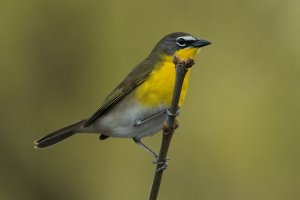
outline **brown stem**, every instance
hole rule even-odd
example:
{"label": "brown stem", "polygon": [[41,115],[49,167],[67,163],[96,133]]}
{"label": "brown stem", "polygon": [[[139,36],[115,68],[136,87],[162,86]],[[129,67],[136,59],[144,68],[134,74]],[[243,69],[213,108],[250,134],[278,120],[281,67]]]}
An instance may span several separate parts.
{"label": "brown stem", "polygon": [[161,146],[159,156],[153,181],[151,191],[149,196],[149,200],[156,200],[157,198],[161,182],[163,173],[164,170],[161,170],[162,168],[165,164],[167,160],[167,155],[171,140],[173,135],[175,131],[175,122],[176,114],[178,110],[178,105],[181,91],[184,79],[188,68],[192,67],[194,63],[194,59],[189,59],[185,61],[183,60],[179,60],[179,58],[175,55],[173,59],[173,61],[176,67],[176,76],[174,88],[173,95],[170,108],[169,111],[171,113],[168,117],[167,122],[167,131],[163,133],[162,143]]}

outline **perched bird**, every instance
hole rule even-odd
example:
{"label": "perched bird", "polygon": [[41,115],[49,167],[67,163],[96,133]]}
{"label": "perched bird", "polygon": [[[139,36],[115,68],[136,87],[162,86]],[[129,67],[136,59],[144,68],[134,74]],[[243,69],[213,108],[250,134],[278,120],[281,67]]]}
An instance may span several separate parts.
{"label": "perched bird", "polygon": [[[133,68],[132,70],[118,86],[111,92],[103,102],[100,108],[89,118],[82,120],[53,132],[35,141],[35,148],[44,148],[57,143],[77,133],[100,133],[100,141],[110,137],[127,138],[133,138],[134,142],[138,144],[154,155],[157,159],[157,154],[141,142],[141,138],[155,134],[162,129],[167,117],[167,110],[170,106],[173,93],[175,78],[175,66],[172,59],[175,55],[181,60],[186,60],[190,58],[194,58],[202,47],[211,44],[209,41],[197,38],[189,34],[181,32],[176,32],[164,36],[156,45],[147,58]],[[179,108],[181,106],[185,98],[188,86],[189,70],[184,81],[179,102]]]}

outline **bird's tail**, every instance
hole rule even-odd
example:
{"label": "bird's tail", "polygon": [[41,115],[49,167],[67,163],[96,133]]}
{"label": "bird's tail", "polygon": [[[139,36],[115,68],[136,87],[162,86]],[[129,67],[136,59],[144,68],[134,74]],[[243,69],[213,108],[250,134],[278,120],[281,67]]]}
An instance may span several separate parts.
{"label": "bird's tail", "polygon": [[59,142],[75,134],[80,127],[84,124],[85,120],[81,120],[81,121],[60,129],[49,134],[39,139],[34,142],[35,146],[35,148],[44,148],[50,146]]}

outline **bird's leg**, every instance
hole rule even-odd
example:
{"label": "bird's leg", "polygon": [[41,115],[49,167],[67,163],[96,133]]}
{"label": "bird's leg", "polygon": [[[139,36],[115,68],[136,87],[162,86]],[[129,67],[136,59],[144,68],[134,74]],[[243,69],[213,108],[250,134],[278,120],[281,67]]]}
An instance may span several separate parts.
{"label": "bird's leg", "polygon": [[155,170],[158,171],[165,170],[167,167],[167,160],[168,162],[169,158],[166,159],[166,161],[158,162],[159,158],[159,155],[156,153],[151,149],[143,143],[142,143],[140,139],[134,137],[133,140],[134,142],[144,149],[155,157],[155,161],[153,161],[153,164],[161,165],[162,166]]}
{"label": "bird's leg", "polygon": [[141,125],[159,116],[164,113],[166,112],[163,110],[161,111],[160,111],[144,119],[140,120],[136,120],[133,126],[134,126],[136,127]]}
{"label": "bird's leg", "polygon": [[141,141],[139,138],[135,138],[134,136],[133,141],[148,152],[154,156],[156,160],[157,160],[159,156],[158,155],[157,153],[156,153],[151,149],[143,143]]}

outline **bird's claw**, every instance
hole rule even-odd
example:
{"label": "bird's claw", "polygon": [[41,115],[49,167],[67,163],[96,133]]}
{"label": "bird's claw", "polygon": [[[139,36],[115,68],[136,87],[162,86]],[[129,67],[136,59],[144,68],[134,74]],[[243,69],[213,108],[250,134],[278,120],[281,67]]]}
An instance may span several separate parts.
{"label": "bird's claw", "polygon": [[162,171],[166,169],[167,169],[167,162],[165,161],[161,167],[157,167],[155,171],[159,171],[157,172]]}
{"label": "bird's claw", "polygon": [[176,113],[171,113],[168,108],[167,110],[166,108],[165,113],[169,116],[175,116],[175,117],[179,115],[180,113],[180,109],[177,110]]}
{"label": "bird's claw", "polygon": [[164,161],[159,161],[159,158],[157,158],[154,162],[153,160],[153,164],[156,164],[157,166],[156,170],[154,171],[161,171],[167,169],[167,161],[171,159],[170,158],[166,158],[166,160]]}

